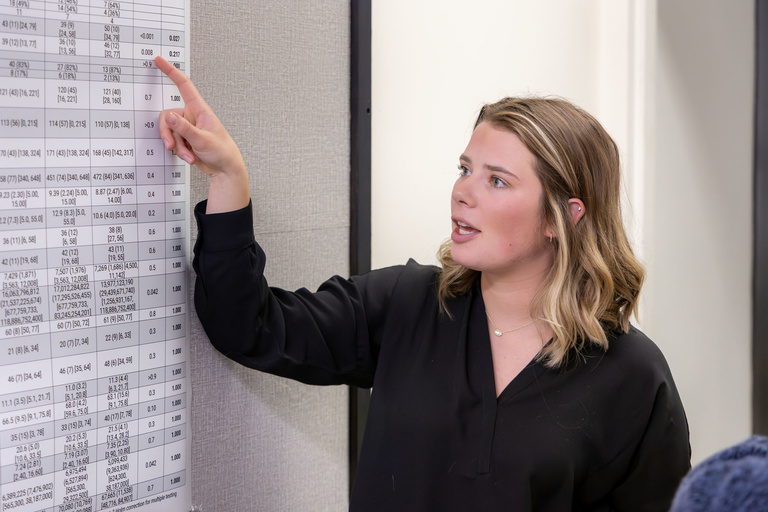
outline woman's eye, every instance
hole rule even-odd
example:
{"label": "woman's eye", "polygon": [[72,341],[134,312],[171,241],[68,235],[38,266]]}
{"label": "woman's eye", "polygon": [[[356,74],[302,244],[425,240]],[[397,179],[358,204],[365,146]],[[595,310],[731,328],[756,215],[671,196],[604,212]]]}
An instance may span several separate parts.
{"label": "woman's eye", "polygon": [[470,174],[470,173],[469,169],[465,166],[460,164],[457,167],[459,171],[459,175],[462,176],[466,176]]}
{"label": "woman's eye", "polygon": [[502,179],[494,176],[491,180],[493,188],[502,188],[507,185],[506,184]]}

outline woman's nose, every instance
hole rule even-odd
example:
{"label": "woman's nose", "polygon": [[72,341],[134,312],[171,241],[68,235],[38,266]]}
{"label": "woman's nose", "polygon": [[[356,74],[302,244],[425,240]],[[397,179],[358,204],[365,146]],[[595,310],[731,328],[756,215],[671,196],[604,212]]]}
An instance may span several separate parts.
{"label": "woman's nose", "polygon": [[471,207],[475,205],[474,195],[472,189],[471,176],[462,176],[455,182],[452,193],[452,199],[457,203]]}

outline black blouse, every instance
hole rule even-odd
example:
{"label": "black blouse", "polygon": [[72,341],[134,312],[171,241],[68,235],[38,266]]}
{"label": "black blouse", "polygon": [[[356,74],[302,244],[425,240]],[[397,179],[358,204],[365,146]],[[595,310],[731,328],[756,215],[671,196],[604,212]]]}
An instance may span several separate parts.
{"label": "black blouse", "polygon": [[265,255],[253,239],[251,207],[225,214],[205,215],[205,202],[194,209],[200,230],[195,249],[195,303],[199,317],[213,345],[225,355],[246,366],[312,384],[347,384],[374,388],[350,508],[354,512],[397,511],[667,511],[678,484],[691,466],[686,416],[665,359],[654,343],[634,327],[627,333],[613,333],[608,351],[593,347],[569,370],[552,370],[532,360],[497,397],[483,300],[478,288],[448,304],[452,316],[439,312],[436,290],[437,268],[414,263],[382,269],[349,279],[330,278],[314,294],[305,289],[292,292],[268,287],[263,275]]}

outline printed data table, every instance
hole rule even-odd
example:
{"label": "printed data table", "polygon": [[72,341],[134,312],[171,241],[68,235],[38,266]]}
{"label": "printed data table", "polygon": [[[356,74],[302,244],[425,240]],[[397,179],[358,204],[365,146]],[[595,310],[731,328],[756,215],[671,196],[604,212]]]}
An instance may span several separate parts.
{"label": "printed data table", "polygon": [[103,510],[185,510],[189,509],[187,331],[188,184],[185,163],[165,150],[158,133],[158,112],[182,104],[177,88],[154,66],[153,57],[161,55],[183,70],[187,61],[187,6],[184,0],[0,0],[0,512],[79,512]]}

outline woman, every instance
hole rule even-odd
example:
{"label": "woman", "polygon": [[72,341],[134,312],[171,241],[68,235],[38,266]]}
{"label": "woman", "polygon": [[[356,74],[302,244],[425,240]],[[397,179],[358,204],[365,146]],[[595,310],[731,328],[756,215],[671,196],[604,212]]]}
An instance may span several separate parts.
{"label": "woman", "polygon": [[374,388],[350,509],[354,511],[455,510],[578,511],[667,511],[678,483],[690,467],[687,421],[668,366],[655,344],[629,324],[642,283],[643,272],[633,255],[622,227],[619,206],[619,163],[617,147],[593,117],[563,100],[508,98],[482,108],[470,141],[459,159],[459,176],[451,197],[453,233],[440,252],[442,268],[409,263],[347,279],[332,277],[315,292],[269,289],[263,275],[265,256],[253,238],[246,167],[233,141],[183,73],[158,58],[157,65],[179,86],[186,108],[161,114],[160,131],[167,147],[211,176],[208,200],[194,209],[201,230],[195,248],[196,310],[215,348],[246,366],[312,384],[347,384]]}

